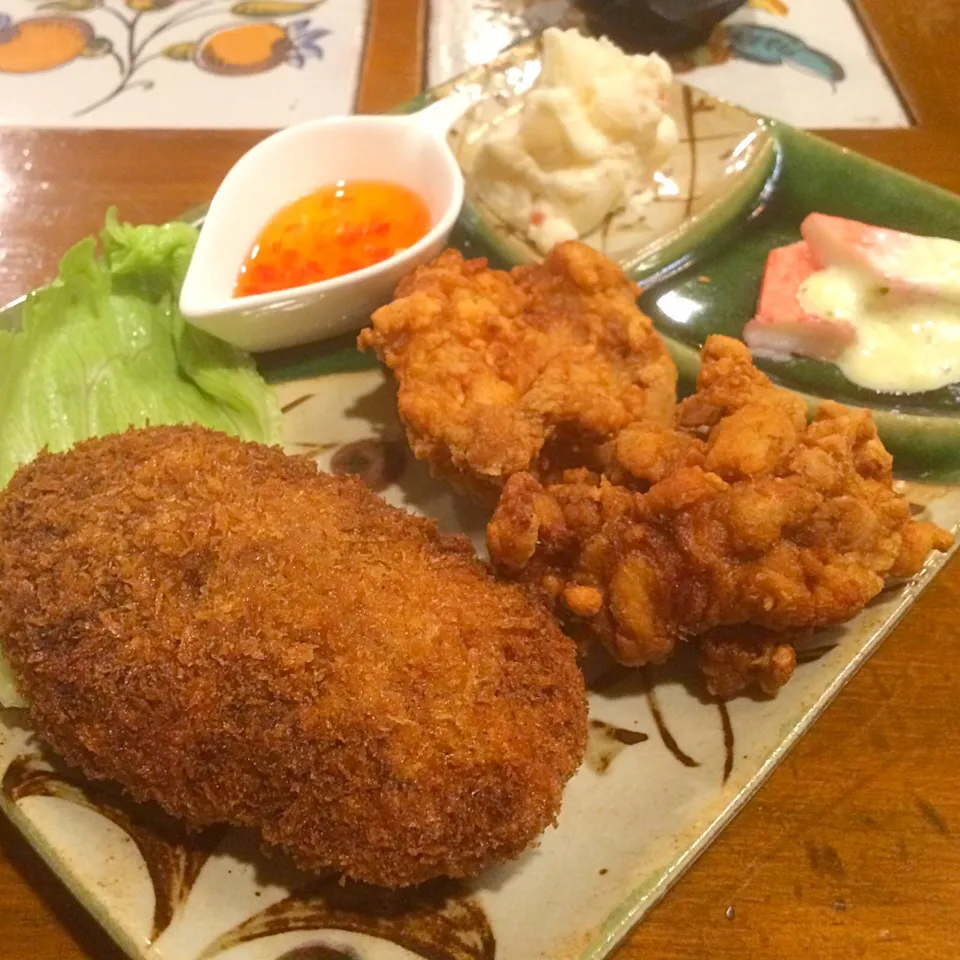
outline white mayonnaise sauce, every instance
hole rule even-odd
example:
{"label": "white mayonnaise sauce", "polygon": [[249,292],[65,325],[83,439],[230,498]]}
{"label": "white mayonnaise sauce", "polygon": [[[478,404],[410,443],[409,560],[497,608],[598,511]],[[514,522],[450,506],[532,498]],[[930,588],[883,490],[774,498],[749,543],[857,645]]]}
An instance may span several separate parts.
{"label": "white mayonnaise sauce", "polygon": [[951,298],[924,293],[893,291],[880,285],[876,277],[852,268],[834,266],[815,272],[802,283],[798,294],[801,305],[807,313],[848,321],[857,328],[857,339],[835,362],[849,380],[861,386],[881,392],[914,393],[932,390],[960,381],[960,303]]}

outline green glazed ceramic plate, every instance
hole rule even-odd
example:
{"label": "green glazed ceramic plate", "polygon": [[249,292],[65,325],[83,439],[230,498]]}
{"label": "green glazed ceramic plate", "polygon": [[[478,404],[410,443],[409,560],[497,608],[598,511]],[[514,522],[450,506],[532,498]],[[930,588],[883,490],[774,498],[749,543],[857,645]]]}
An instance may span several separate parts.
{"label": "green glazed ceramic plate", "polygon": [[[222,830],[191,838],[175,823],[65,769],[45,752],[17,711],[0,711],[0,807],[129,956],[143,960],[595,960],[606,957],[733,817],[901,617],[948,558],[939,554],[914,581],[890,588],[845,628],[820,635],[802,657],[795,678],[772,700],[741,698],[724,705],[702,698],[692,666],[681,658],[662,670],[627,670],[598,659],[585,665],[590,693],[590,734],[586,762],[568,786],[559,823],[532,852],[469,883],[436,884],[398,894],[301,874],[281,859],[266,859],[248,834]],[[685,140],[657,182],[664,190],[644,222],[625,231],[614,223],[590,240],[621,261],[645,285],[644,305],[656,319],[685,375],[695,374],[697,345],[712,331],[737,333],[753,309],[764,257],[771,246],[790,240],[806,211],[821,210],[948,236],[960,236],[960,201],[941,192],[679,86],[671,103]],[[390,378],[347,339],[259,358],[283,405],[286,449],[315,458],[321,468],[366,473],[389,503],[436,518],[445,530],[467,533],[480,547],[487,515],[432,478],[406,449]],[[822,364],[792,363],[768,367],[783,382],[807,392],[877,406],[902,460],[925,470],[952,468],[959,460],[947,393],[899,409],[853,390]],[[514,107],[539,69],[536,43],[525,44],[429,96],[438,97],[457,85],[488,96],[453,135],[465,165],[478,132]],[[463,250],[509,264],[536,255],[523,238],[485,215],[482,198],[473,196],[454,239]],[[909,483],[903,489],[916,511],[955,531],[960,527],[960,488]],[[0,326],[17,326],[17,305],[0,314]]]}

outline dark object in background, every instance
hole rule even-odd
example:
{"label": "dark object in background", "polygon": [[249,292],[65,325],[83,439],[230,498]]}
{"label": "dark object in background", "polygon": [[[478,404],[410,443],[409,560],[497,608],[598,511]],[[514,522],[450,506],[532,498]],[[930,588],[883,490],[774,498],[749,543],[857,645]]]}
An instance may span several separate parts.
{"label": "dark object in background", "polygon": [[590,33],[606,35],[623,49],[631,53],[657,51],[667,53],[674,53],[695,47],[706,42],[715,26],[744,4],[747,0],[579,0],[579,5],[585,16]]}

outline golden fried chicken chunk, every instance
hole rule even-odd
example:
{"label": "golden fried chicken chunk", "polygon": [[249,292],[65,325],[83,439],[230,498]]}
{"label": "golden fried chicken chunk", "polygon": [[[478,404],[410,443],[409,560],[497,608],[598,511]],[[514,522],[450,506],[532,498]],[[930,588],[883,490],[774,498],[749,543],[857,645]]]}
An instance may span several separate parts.
{"label": "golden fried chicken chunk", "polygon": [[618,266],[586,245],[573,241],[556,247],[542,264],[503,271],[490,269],[484,259],[465,260],[459,252],[449,249],[432,264],[420,268],[399,285],[394,301],[373,314],[372,327],[359,335],[360,348],[373,348],[399,381],[399,413],[417,458],[429,460],[434,471],[484,499],[494,499],[508,477],[523,470],[547,478],[567,466],[593,462],[597,448],[635,421],[670,425],[675,400],[676,371],[649,319],[635,305],[637,290]]}
{"label": "golden fried chicken chunk", "polygon": [[86,776],[118,781],[138,800],[152,800],[193,827],[222,823],[254,828],[306,869],[328,870],[383,886],[404,886],[440,875],[464,876],[519,854],[556,818],[564,784],[579,766],[586,739],[586,702],[573,644],[525,587],[494,580],[465,539],[439,536],[434,524],[387,505],[356,479],[321,475],[311,462],[197,427],[144,429],[84,443],[66,454],[44,455],[18,472],[0,497],[0,636],[38,733]]}
{"label": "golden fried chicken chunk", "polygon": [[699,667],[705,676],[708,690],[714,695],[724,698],[735,696],[746,688],[755,687],[766,694],[773,695],[792,678],[797,662],[797,653],[789,637],[775,631],[739,626],[718,628],[704,635],[699,642]]}
{"label": "golden fried chicken chunk", "polygon": [[[509,479],[488,530],[488,545],[495,568],[506,575],[540,584],[560,612],[582,619],[622,663],[637,665],[665,660],[680,639],[739,625],[785,631],[843,623],[881,591],[887,578],[916,574],[932,549],[947,550],[953,538],[935,525],[912,521],[907,502],[892,489],[891,459],[879,439],[870,413],[825,401],[808,425],[801,399],[775,386],[753,366],[746,346],[729,338],[711,337],[705,345],[696,393],[678,406],[675,431],[636,425],[623,432],[607,449],[609,477],[583,470],[567,472],[559,483],[544,484],[528,473]],[[701,657],[711,691],[729,694],[754,681],[771,692],[791,675],[794,661],[777,638],[758,641],[754,632],[738,643],[733,629],[703,642]]]}

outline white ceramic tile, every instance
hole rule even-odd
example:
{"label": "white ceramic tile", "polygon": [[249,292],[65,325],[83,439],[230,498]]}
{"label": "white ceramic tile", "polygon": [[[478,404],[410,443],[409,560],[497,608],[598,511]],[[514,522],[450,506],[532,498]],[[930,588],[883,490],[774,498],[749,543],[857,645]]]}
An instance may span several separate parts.
{"label": "white ceramic tile", "polygon": [[[683,59],[704,64],[683,75],[684,80],[730,102],[801,127],[818,129],[844,127],[902,127],[910,123],[861,25],[845,0],[753,0],[729,19],[733,31],[718,31],[712,44]],[[429,78],[432,85],[486,61],[527,33],[551,24],[574,20],[576,16],[571,0],[435,0],[431,5]],[[833,84],[829,77],[830,59],[839,64],[845,77]],[[746,55],[784,60],[779,65],[748,62]]]}
{"label": "white ceramic tile", "polygon": [[0,0],[0,14],[9,19],[5,29],[0,25],[0,124],[56,127],[275,128],[306,119],[349,112],[354,102],[367,5],[361,0],[127,0],[58,0],[73,11],[41,10],[28,0]]}
{"label": "white ceramic tile", "polygon": [[[683,80],[712,94],[799,127],[819,129],[859,127],[891,128],[909,126],[909,119],[854,12],[844,0],[787,0],[789,10],[783,16],[749,6],[736,12],[728,22],[729,30],[715,34],[713,59],[732,54],[732,58],[721,64],[699,67],[683,75]],[[745,55],[784,60],[780,65],[761,64],[743,59]],[[838,64],[844,77],[834,82],[832,72],[836,69],[830,61]],[[757,6],[773,8],[778,5],[768,0],[757,0]]]}
{"label": "white ceramic tile", "polygon": [[[0,124],[67,127],[274,128],[301,120],[351,111],[355,95],[367,4],[359,0],[56,0],[41,11],[34,0],[0,0],[0,14],[10,21],[0,29]],[[718,96],[803,127],[904,126],[908,120],[860,25],[845,0],[791,0],[784,16],[769,11],[781,8],[780,0],[751,0],[756,7],[737,12],[730,24],[780,31],[766,37],[767,46],[781,47],[789,60],[781,66],[761,65],[742,58],[758,45],[719,34],[711,48],[693,55],[701,63],[726,58],[724,62],[696,67],[686,79]],[[576,21],[572,0],[434,0],[430,5],[429,83],[434,84],[488,60],[517,39],[550,24]],[[211,51],[224,51],[225,30],[247,24],[245,74],[212,64]],[[845,78],[835,85],[808,70],[818,58],[810,49],[837,61]],[[322,58],[310,50],[302,35],[315,30],[330,31],[315,39]],[[132,48],[135,69],[123,91],[110,98],[129,69]],[[239,6],[261,14],[256,18],[232,12]],[[239,34],[227,59],[239,59]]]}

